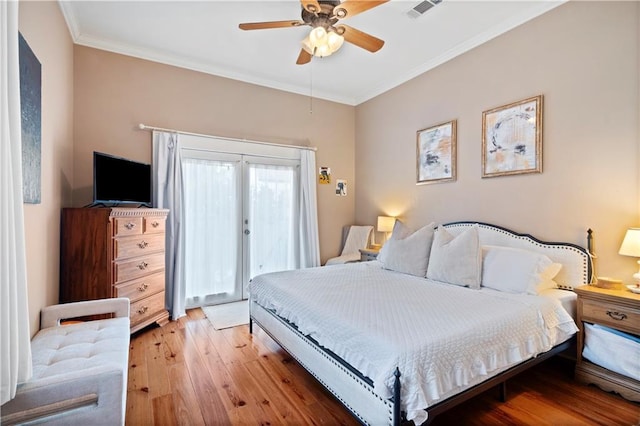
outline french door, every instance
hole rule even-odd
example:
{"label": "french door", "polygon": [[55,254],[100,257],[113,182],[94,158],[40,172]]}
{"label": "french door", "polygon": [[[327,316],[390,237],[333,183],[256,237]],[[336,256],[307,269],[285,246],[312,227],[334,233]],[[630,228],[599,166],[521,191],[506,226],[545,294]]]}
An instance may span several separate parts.
{"label": "french door", "polygon": [[248,283],[257,274],[298,268],[298,210],[299,160],[272,158],[184,149],[182,163],[184,187],[185,220],[185,286],[186,306],[191,307],[236,301],[248,297]]}

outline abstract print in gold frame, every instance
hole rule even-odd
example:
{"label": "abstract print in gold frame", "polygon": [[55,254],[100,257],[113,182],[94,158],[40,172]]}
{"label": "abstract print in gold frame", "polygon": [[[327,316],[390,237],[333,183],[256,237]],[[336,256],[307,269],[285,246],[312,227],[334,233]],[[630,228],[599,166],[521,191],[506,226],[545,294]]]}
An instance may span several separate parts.
{"label": "abstract print in gold frame", "polygon": [[455,181],[456,177],[456,146],[457,142],[456,137],[456,120],[443,123],[417,131],[417,184],[433,183],[440,182]]}
{"label": "abstract print in gold frame", "polygon": [[527,173],[542,173],[542,118],[543,96],[540,95],[483,112],[482,129],[482,178]]}

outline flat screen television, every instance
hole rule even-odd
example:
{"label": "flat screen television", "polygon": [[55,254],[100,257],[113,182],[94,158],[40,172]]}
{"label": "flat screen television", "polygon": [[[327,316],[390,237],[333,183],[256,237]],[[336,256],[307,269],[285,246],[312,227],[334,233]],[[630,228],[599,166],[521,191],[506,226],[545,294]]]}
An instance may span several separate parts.
{"label": "flat screen television", "polygon": [[139,204],[144,206],[151,207],[152,196],[151,169],[150,164],[143,163],[94,151],[93,162],[93,205],[102,204]]}

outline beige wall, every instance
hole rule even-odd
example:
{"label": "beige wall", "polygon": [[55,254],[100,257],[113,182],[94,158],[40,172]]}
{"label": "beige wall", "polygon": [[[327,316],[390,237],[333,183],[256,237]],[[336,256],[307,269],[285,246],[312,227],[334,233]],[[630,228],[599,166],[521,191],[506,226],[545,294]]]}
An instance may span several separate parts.
{"label": "beige wall", "polygon": [[[136,130],[139,123],[197,133],[297,145],[317,146],[317,165],[331,167],[334,178],[345,178],[350,186],[354,183],[355,124],[354,107],[305,97],[245,83],[77,45],[74,51],[75,90],[74,95],[74,205],[83,206],[92,201],[92,154],[94,150],[147,162],[151,160],[151,132]],[[353,192],[346,197],[337,197],[333,185],[318,185],[319,225],[322,261],[336,255],[340,245],[341,227],[353,221],[355,207]]]}
{"label": "beige wall", "polygon": [[58,299],[59,267],[59,227],[61,207],[71,205],[71,184],[73,180],[73,139],[72,135],[73,105],[73,44],[57,2],[29,2],[21,1],[19,9],[19,29],[41,64],[42,81],[41,166],[41,204],[24,204],[25,217],[30,328],[32,335],[39,330],[39,314],[42,307],[57,303]]}
{"label": "beige wall", "polygon": [[[438,223],[461,220],[478,220],[497,224],[544,239],[567,241],[585,246],[587,228],[594,229],[599,274],[623,278],[627,283],[636,269],[635,259],[617,255],[626,227],[640,225],[638,171],[640,163],[639,152],[639,2],[570,2],[357,107],[356,112],[356,196],[356,221],[373,223],[378,214],[399,215],[414,227],[433,221]],[[481,131],[483,111],[539,94],[544,94],[543,173],[481,179]],[[416,131],[452,119],[458,119],[458,177],[456,182],[416,186],[415,181]]]}

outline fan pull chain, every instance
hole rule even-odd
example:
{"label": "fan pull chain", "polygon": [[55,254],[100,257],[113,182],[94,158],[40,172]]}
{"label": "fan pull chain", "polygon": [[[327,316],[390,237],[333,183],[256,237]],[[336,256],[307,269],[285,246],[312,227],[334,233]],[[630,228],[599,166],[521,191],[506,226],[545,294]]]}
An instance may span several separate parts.
{"label": "fan pull chain", "polygon": [[309,64],[310,72],[310,88],[309,107],[309,114],[312,115],[313,113],[313,61]]}

